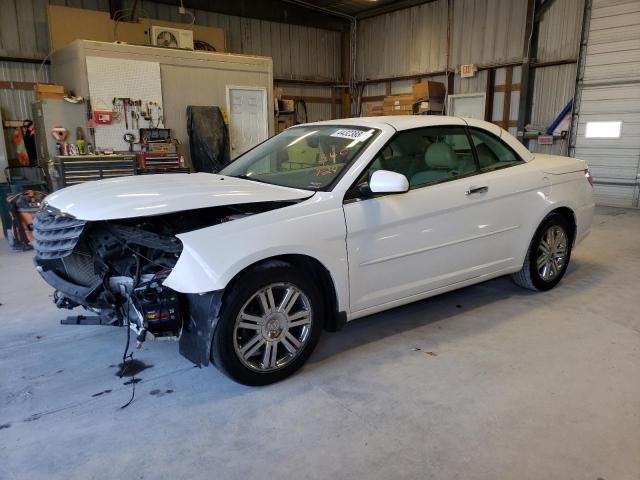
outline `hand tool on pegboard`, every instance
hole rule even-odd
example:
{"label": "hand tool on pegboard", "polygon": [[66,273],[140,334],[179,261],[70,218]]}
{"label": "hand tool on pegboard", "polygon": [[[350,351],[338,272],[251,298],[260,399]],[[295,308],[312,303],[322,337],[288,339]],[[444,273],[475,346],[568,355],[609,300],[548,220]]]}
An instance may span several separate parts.
{"label": "hand tool on pegboard", "polygon": [[128,112],[127,108],[132,105],[132,101],[131,98],[125,97],[120,97],[116,99],[120,101],[121,101],[123,106],[123,114],[125,121],[125,127],[127,130],[129,129],[128,124]]}

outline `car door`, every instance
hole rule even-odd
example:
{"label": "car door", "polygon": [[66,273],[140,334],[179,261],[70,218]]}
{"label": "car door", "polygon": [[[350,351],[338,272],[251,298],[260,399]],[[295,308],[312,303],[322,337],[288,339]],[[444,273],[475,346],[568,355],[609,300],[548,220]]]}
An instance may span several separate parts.
{"label": "car door", "polygon": [[470,126],[468,129],[479,166],[478,182],[488,186],[490,193],[483,208],[492,212],[496,230],[500,231],[493,240],[500,245],[500,253],[505,262],[520,269],[523,255],[529,245],[532,233],[537,226],[538,213],[551,191],[551,182],[548,174],[540,171],[532,164],[526,162],[507,144],[499,136],[501,130],[496,126],[493,132],[487,129]]}
{"label": "car door", "polygon": [[[350,300],[352,313],[395,303],[403,303],[414,297],[499,270],[508,262],[509,254],[505,254],[502,233],[514,227],[509,220],[501,221],[485,204],[492,199],[491,179],[482,176],[465,126],[437,126],[399,132],[380,152],[345,198],[344,209],[347,228],[347,247],[349,266]],[[392,170],[405,175],[409,180],[410,190],[402,194],[374,196],[361,195],[362,186],[376,169]]]}

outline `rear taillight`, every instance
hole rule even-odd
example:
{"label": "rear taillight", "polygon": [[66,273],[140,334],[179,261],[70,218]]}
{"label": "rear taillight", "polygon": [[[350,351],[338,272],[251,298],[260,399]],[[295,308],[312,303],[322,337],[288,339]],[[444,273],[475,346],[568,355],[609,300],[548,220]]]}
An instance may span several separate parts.
{"label": "rear taillight", "polygon": [[591,186],[592,188],[593,186],[593,178],[589,169],[588,168],[584,170],[585,177]]}

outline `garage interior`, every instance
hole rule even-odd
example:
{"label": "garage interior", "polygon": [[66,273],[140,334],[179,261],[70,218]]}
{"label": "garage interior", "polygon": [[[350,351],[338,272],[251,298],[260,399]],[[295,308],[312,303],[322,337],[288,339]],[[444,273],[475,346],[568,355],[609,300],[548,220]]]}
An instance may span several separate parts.
{"label": "garage interior", "polygon": [[[173,0],[0,0],[0,210],[3,226],[0,243],[0,479],[55,478],[459,478],[463,479],[532,478],[640,479],[640,304],[637,293],[640,269],[640,0]],[[196,368],[169,342],[149,342],[136,352],[137,370],[118,375],[127,330],[87,325],[59,325],[66,313],[55,307],[50,289],[33,267],[33,254],[12,228],[11,200],[30,191],[49,193],[71,185],[120,176],[212,171],[290,126],[323,120],[398,114],[463,116],[489,121],[509,131],[532,152],[576,157],[586,161],[591,171],[597,208],[591,235],[573,253],[567,275],[556,289],[543,293],[525,292],[503,277],[347,323],[340,332],[323,332],[318,347],[301,371],[285,381],[257,389],[238,385],[213,368]],[[212,135],[198,127],[204,116],[216,126]]]}

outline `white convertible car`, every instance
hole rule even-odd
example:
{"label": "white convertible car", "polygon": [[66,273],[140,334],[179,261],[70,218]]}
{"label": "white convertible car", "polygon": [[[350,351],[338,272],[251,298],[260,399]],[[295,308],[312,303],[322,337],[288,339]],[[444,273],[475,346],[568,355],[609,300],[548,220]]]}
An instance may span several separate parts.
{"label": "white convertible car", "polygon": [[117,178],[70,187],[50,195],[35,222],[36,265],[43,278],[56,289],[54,298],[59,307],[83,306],[120,325],[130,325],[142,343],[148,334],[180,340],[180,353],[197,364],[213,363],[234,380],[249,385],[263,385],[283,379],[301,367],[314,349],[322,329],[334,330],[354,319],[499,276],[511,275],[518,285],[540,291],[551,289],[561,280],[567,268],[573,247],[589,233],[594,209],[590,172],[583,160],[531,153],[512,136],[489,122],[452,117],[428,116],[396,116],[328,121],[293,127],[248,151],[217,174],[198,173]]}

